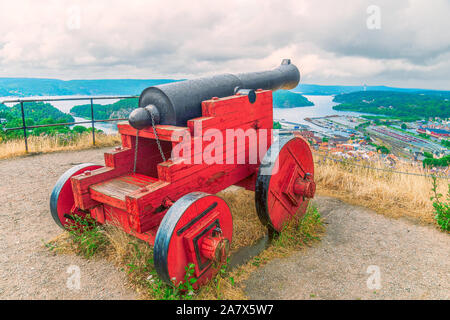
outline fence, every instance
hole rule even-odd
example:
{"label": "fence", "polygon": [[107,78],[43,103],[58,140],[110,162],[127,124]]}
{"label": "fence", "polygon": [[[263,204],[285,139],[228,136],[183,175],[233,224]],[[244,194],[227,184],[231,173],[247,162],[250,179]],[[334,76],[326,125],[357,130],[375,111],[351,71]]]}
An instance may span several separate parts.
{"label": "fence", "polygon": [[366,169],[387,172],[387,173],[400,174],[425,177],[431,177],[429,178],[435,177],[439,179],[443,179],[448,180],[450,179],[450,175],[446,174],[439,174],[435,172],[428,173],[424,173],[406,172],[394,170],[393,168],[382,168],[366,165],[356,163],[347,159],[339,159],[315,152],[314,154],[319,160],[314,163],[320,165],[325,163],[325,160],[329,160],[335,163],[341,163],[349,166],[358,167]]}
{"label": "fence", "polygon": [[[120,118],[101,120],[95,120],[94,115],[94,100],[106,100],[123,99],[127,99],[138,98],[138,96],[95,96],[93,97],[65,98],[51,98],[29,99],[25,99],[5,100],[0,103],[20,103],[21,111],[22,123],[22,127],[6,128],[6,131],[23,130],[25,147],[26,153],[28,152],[27,129],[39,128],[43,127],[62,126],[81,124],[91,123],[92,133],[92,142],[95,146],[95,123],[100,122],[112,122],[117,121],[128,120],[125,118]],[[82,121],[51,124],[36,125],[28,126],[26,125],[24,107],[24,103],[31,102],[39,102],[62,101],[84,101],[86,100],[90,101],[91,120]]]}

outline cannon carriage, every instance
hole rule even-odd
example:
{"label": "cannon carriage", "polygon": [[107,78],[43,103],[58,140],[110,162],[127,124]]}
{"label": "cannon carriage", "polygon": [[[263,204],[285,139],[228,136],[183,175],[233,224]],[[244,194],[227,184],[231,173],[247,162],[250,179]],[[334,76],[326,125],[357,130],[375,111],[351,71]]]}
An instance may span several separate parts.
{"label": "cannon carriage", "polygon": [[233,185],[255,191],[255,204],[260,221],[272,231],[279,232],[287,222],[304,214],[309,200],[315,193],[313,158],[307,142],[299,137],[275,135],[273,129],[272,90],[293,88],[298,84],[300,76],[297,68],[285,59],[279,68],[271,71],[236,75],[225,75],[179,82],[148,88],[140,96],[139,107],[130,114],[129,121],[117,124],[123,145],[104,154],[105,165],[84,164],[76,166],[62,175],[54,187],[50,201],[51,213],[56,223],[64,228],[70,223],[74,215],[89,215],[99,223],[112,223],[126,232],[154,246],[154,263],[159,276],[168,283],[178,283],[184,280],[186,266],[192,262],[195,266],[196,286],[202,285],[214,276],[226,261],[233,233],[232,214],[225,201],[215,194]]}

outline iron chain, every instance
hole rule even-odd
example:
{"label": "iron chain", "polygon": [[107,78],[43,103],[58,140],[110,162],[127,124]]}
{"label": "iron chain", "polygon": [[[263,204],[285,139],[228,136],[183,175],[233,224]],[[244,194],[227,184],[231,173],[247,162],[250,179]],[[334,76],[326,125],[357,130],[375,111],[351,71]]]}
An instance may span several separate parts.
{"label": "iron chain", "polygon": [[156,140],[159,151],[164,162],[166,161],[166,159],[161,146],[159,138],[157,134],[155,122],[153,113],[150,112],[152,122],[152,126],[153,130]]}
{"label": "iron chain", "polygon": [[134,162],[133,173],[136,173],[137,155],[138,151],[138,144],[139,134],[139,130],[137,130],[136,133],[136,138],[135,149]]}

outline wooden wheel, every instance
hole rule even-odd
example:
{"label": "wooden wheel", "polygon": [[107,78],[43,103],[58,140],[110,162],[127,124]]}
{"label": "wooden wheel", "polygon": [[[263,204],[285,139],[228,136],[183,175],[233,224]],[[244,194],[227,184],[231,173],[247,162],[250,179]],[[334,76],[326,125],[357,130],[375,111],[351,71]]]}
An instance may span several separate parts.
{"label": "wooden wheel", "polygon": [[219,270],[220,266],[226,262],[230,244],[232,239],[232,218],[230,209],[224,200],[216,196],[200,192],[193,192],[182,197],[172,205],[164,217],[157,232],[154,247],[154,261],[157,274],[167,283],[177,285],[184,280],[186,272],[184,268],[192,262],[195,266],[195,272],[193,276],[199,280],[193,286],[197,287],[209,281]]}
{"label": "wooden wheel", "polygon": [[315,192],[314,173],[314,164],[312,154],[308,144],[304,139],[297,137],[289,136],[287,137],[280,137],[279,143],[274,143],[267,152],[258,171],[255,189],[255,202],[258,215],[262,223],[273,231],[280,232],[288,221],[294,218],[299,218],[303,216],[306,211],[310,197],[313,198]]}
{"label": "wooden wheel", "polygon": [[86,171],[90,170],[94,170],[102,166],[89,163],[86,163],[75,166],[68,170],[59,178],[54,187],[51,194],[50,201],[50,208],[51,214],[54,220],[61,228],[65,228],[68,222],[68,216],[74,213],[74,203],[75,205],[71,181],[71,177],[78,175]]}

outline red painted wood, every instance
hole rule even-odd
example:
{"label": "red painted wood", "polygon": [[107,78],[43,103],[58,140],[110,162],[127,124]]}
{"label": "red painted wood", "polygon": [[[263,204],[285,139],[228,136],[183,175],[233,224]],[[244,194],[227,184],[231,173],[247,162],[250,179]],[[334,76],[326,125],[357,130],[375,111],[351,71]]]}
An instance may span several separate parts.
{"label": "red painted wood", "polygon": [[[190,192],[201,191],[214,194],[232,185],[238,185],[254,191],[256,174],[264,152],[259,153],[256,164],[226,164],[226,157],[232,150],[235,158],[238,156],[238,146],[234,142],[224,141],[223,150],[219,150],[217,156],[223,159],[224,164],[195,164],[194,159],[210,145],[212,141],[203,141],[198,150],[194,142],[210,138],[207,129],[216,129],[223,133],[223,138],[227,129],[241,129],[245,131],[251,128],[258,129],[265,129],[265,139],[269,148],[272,140],[271,133],[273,122],[271,91],[258,91],[256,102],[252,105],[246,96],[234,96],[218,99],[211,99],[202,103],[202,117],[189,120],[186,127],[180,127],[157,124],[156,129],[167,161],[163,162],[157,146],[153,129],[147,128],[139,131],[139,140],[135,175],[133,171],[137,130],[124,122],[117,124],[122,138],[122,147],[105,153],[105,167],[93,171],[88,175],[79,175],[71,179],[76,207],[86,210],[91,209],[91,214],[99,223],[110,222],[120,227],[125,231],[153,245],[159,224],[167,212],[171,204]],[[293,157],[283,153],[281,163],[282,171],[292,173],[293,169],[284,163],[299,162],[298,171],[301,176],[305,170],[310,170],[310,159],[304,155],[305,149],[292,146]],[[276,179],[278,184],[274,183],[272,190],[275,195],[270,199],[275,207],[279,206],[278,195],[289,198],[292,194],[283,195],[284,188],[302,190],[296,181],[284,176]],[[184,269],[177,271],[182,263],[192,258],[192,248],[180,243],[180,247],[170,259],[177,277],[183,273]],[[185,143],[191,147],[191,165],[170,160],[171,151],[181,143]],[[242,146],[248,162],[249,141],[248,137]],[[194,137],[194,127],[201,124],[202,129],[201,137]],[[184,223],[193,217],[195,209],[183,219]],[[195,234],[195,227],[184,237],[188,239]],[[182,142],[181,135],[188,135],[190,140]],[[276,215],[281,210],[275,209]],[[281,183],[289,183],[287,187]],[[291,207],[288,212],[294,211]],[[198,231],[202,228],[199,224]]]}
{"label": "red painted wood", "polygon": [[[220,227],[221,233],[220,237],[227,239],[230,244],[232,240],[233,228],[231,211],[224,200],[214,195],[210,195],[197,200],[193,203],[183,212],[181,217],[176,224],[175,231],[172,235],[170,242],[167,259],[167,266],[170,279],[174,280],[176,284],[184,280],[185,268],[190,262],[195,264],[195,276],[198,280],[194,287],[197,287],[208,282],[219,270],[221,265],[208,259],[201,254],[201,249],[204,241],[210,236],[212,236],[214,228],[210,227],[216,224]],[[212,205],[216,205],[215,207],[185,231],[181,232],[182,228],[189,224]],[[195,248],[196,244],[200,254],[200,261],[199,263]]]}
{"label": "red painted wood", "polygon": [[255,186],[257,174],[257,172],[255,169],[255,173],[236,183],[234,185],[245,188],[246,190],[255,191]]}
{"label": "red painted wood", "polygon": [[[270,180],[267,200],[271,224],[277,231],[281,231],[286,223],[294,218],[298,219],[305,214],[309,200],[306,194],[301,194],[297,193],[296,182],[299,180],[303,181],[314,180],[314,164],[311,152],[307,142],[304,139],[296,137],[283,146],[277,158],[275,167],[279,166],[278,171],[273,171]],[[313,192],[307,195],[313,196]],[[309,174],[309,177],[305,174]]]}

